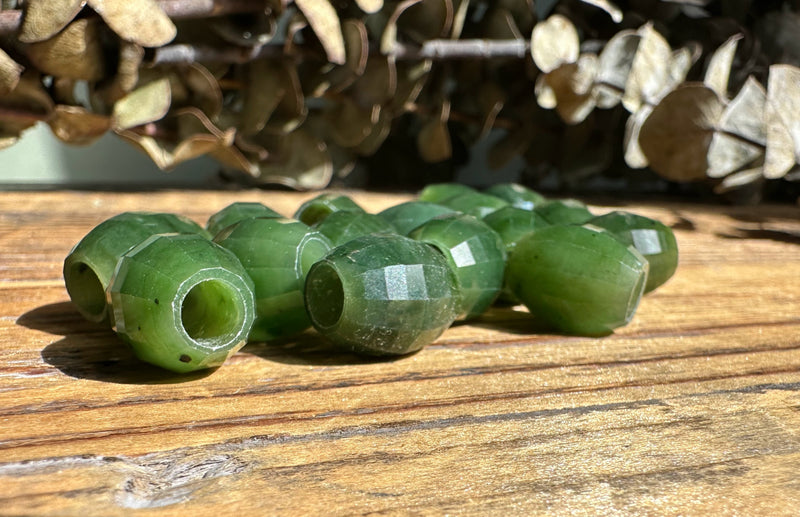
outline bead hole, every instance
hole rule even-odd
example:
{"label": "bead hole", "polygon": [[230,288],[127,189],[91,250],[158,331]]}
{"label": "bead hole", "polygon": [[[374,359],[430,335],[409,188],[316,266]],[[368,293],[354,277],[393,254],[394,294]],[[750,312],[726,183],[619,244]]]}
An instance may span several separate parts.
{"label": "bead hole", "polygon": [[188,335],[197,342],[217,340],[222,337],[237,333],[242,320],[242,306],[240,302],[238,292],[228,283],[217,280],[205,280],[192,287],[183,299],[181,307],[181,322]]}
{"label": "bead hole", "polygon": [[71,295],[74,302],[89,318],[95,321],[100,321],[105,317],[106,305],[105,293],[101,282],[92,268],[84,262],[76,262],[69,267],[65,275],[65,282],[68,290]]}
{"label": "bead hole", "polygon": [[344,288],[338,273],[335,268],[323,262],[316,264],[309,274],[306,289],[306,304],[310,316],[320,327],[331,327],[338,322],[342,314],[344,306]]}

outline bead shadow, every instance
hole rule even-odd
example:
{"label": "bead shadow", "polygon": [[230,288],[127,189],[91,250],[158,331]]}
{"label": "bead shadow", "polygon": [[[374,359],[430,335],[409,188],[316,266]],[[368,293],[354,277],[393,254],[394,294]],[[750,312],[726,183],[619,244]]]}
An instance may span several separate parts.
{"label": "bead shadow", "polygon": [[123,384],[162,384],[192,381],[209,375],[214,370],[209,370],[187,374],[177,374],[151,365],[138,360],[127,345],[107,327],[85,320],[70,301],[41,306],[24,314],[16,320],[16,324],[32,329],[63,336],[62,338],[46,346],[41,353],[42,360],[70,377]]}
{"label": "bead shadow", "polygon": [[555,330],[544,322],[535,318],[526,310],[520,306],[511,306],[495,305],[489,309],[477,318],[467,321],[461,321],[454,323],[454,326],[468,325],[501,332],[518,335],[561,334]]}

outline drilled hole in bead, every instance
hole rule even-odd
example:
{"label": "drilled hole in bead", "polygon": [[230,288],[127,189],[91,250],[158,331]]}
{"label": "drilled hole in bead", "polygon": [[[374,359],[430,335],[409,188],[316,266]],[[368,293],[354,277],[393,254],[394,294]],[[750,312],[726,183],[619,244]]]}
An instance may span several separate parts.
{"label": "drilled hole in bead", "polygon": [[188,335],[193,339],[200,342],[218,339],[223,336],[235,334],[239,331],[242,319],[241,313],[243,309],[238,293],[230,284],[217,280],[205,280],[192,287],[183,299],[181,307],[181,322]]}
{"label": "drilled hole in bead", "polygon": [[65,284],[75,304],[91,319],[98,321],[105,317],[106,303],[104,290],[101,282],[92,268],[83,262],[75,262],[68,267],[65,276]]}
{"label": "drilled hole in bead", "polygon": [[344,306],[344,290],[342,282],[336,269],[325,263],[318,263],[309,275],[306,290],[306,298],[307,308],[312,319],[319,325],[323,327],[331,327],[338,322],[342,314]]}

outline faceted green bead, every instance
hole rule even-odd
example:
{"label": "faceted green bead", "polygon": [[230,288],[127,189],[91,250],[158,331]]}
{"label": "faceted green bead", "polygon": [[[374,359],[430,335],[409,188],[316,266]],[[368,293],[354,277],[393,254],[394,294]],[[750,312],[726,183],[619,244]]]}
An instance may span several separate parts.
{"label": "faceted green bead", "polygon": [[557,200],[549,200],[539,204],[533,209],[552,224],[560,224],[564,225],[571,224],[583,224],[594,217],[585,204],[578,200],[572,199],[561,199]]}
{"label": "faceted green bead", "polygon": [[109,315],[106,298],[106,291],[120,257],[129,250],[152,235],[163,233],[178,233],[197,234],[207,238],[211,237],[202,227],[185,217],[164,213],[126,212],[113,217],[103,222],[93,229],[71,250],[64,263],[63,274],[67,291],[70,297],[84,317],[91,321],[98,322],[106,321]]}
{"label": "faceted green bead", "polygon": [[672,230],[661,222],[643,216],[621,211],[616,211],[591,219],[588,224],[600,227],[609,231],[627,245],[632,245],[646,258],[649,264],[649,273],[645,293],[650,292],[666,282],[676,271],[678,264],[678,245]]}
{"label": "faceted green bead", "polygon": [[303,203],[294,214],[294,218],[310,226],[320,222],[333,212],[344,211],[351,211],[364,212],[363,208],[356,204],[353,200],[346,196],[333,193],[324,193],[316,197]]}
{"label": "faceted green bead", "polygon": [[116,332],[133,347],[134,354],[142,360],[176,372],[186,372],[218,366],[244,345],[254,319],[253,285],[239,261],[233,254],[209,240],[196,235],[163,234],[150,237],[132,249],[121,258],[109,290]]}
{"label": "faceted green bead", "polygon": [[537,192],[522,185],[514,183],[503,183],[490,186],[483,192],[497,197],[506,201],[515,207],[527,210],[533,210],[535,206],[545,201],[545,197]]}
{"label": "faceted green bead", "polygon": [[508,261],[508,283],[512,291],[529,309],[532,314],[564,332],[581,335],[604,335],[627,323],[632,319],[643,292],[648,272],[648,262],[635,248],[627,246],[607,231],[595,227],[571,225],[555,225],[542,228],[523,237],[518,243]]}
{"label": "faceted green bead", "polygon": [[242,220],[255,217],[260,217],[283,218],[280,214],[260,203],[256,202],[235,202],[222,209],[210,217],[206,225],[207,229],[212,236],[217,235],[220,231],[229,226]]}
{"label": "faceted green bead", "polygon": [[438,216],[457,213],[455,210],[435,203],[423,201],[409,201],[388,208],[377,214],[394,226],[398,234],[407,235],[410,231],[424,223]]}
{"label": "faceted green bead", "polygon": [[506,201],[491,195],[478,192],[473,192],[457,195],[438,202],[438,203],[452,209],[475,217],[480,219],[493,212],[510,204]]}
{"label": "faceted green bead", "polygon": [[313,226],[315,229],[330,239],[334,246],[338,246],[356,238],[366,235],[377,233],[396,233],[395,227],[385,220],[377,215],[363,212],[350,212],[343,211],[332,213],[320,222]]}
{"label": "faceted green bead", "polygon": [[215,237],[215,241],[238,257],[254,284],[256,305],[256,319],[249,337],[249,341],[265,341],[298,333],[311,326],[304,304],[303,291],[306,274],[314,263],[326,255],[334,247],[328,238],[301,222],[291,219],[263,218],[253,218],[244,220],[227,228]]}
{"label": "faceted green bead", "polygon": [[312,267],[307,276],[305,294],[306,306],[315,328],[322,334],[342,348],[369,355],[400,355],[416,351],[432,342],[451,325],[456,315],[457,291],[455,279],[443,256],[428,245],[397,235],[383,234],[360,237],[334,249],[331,253]]}
{"label": "faceted green bead", "polygon": [[476,190],[466,185],[455,183],[438,183],[426,186],[418,195],[418,200],[433,203],[438,203],[443,200],[457,195],[477,192]]}
{"label": "faceted green bead", "polygon": [[457,214],[438,217],[418,227],[409,234],[411,238],[432,245],[442,253],[455,274],[459,291],[459,302],[457,318],[471,319],[482,314],[496,299],[503,285],[506,256],[505,247],[499,235],[485,223],[475,217],[464,214]]}

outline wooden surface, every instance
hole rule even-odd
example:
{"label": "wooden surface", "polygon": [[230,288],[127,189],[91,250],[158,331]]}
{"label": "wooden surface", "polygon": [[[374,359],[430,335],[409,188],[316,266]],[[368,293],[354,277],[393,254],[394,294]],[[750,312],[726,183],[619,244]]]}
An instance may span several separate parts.
{"label": "wooden surface", "polygon": [[[455,326],[419,354],[391,361],[366,360],[333,351],[312,332],[277,344],[251,344],[212,374],[178,377],[138,363],[110,331],[83,321],[67,299],[60,264],[72,245],[101,220],[125,210],[175,211],[204,223],[209,214],[235,200],[260,200],[289,216],[310,194],[197,192],[177,193],[5,193],[0,193],[0,515],[127,515],[132,514],[216,515],[304,515],[415,514],[532,515],[536,514],[799,515],[800,511],[800,219],[797,207],[720,208],[687,205],[627,206],[674,226],[681,250],[681,264],[675,278],[643,301],[632,324],[605,339],[589,339],[545,333],[523,310],[495,310],[473,324]],[[383,209],[403,198],[357,193],[355,199],[371,210]]]}

